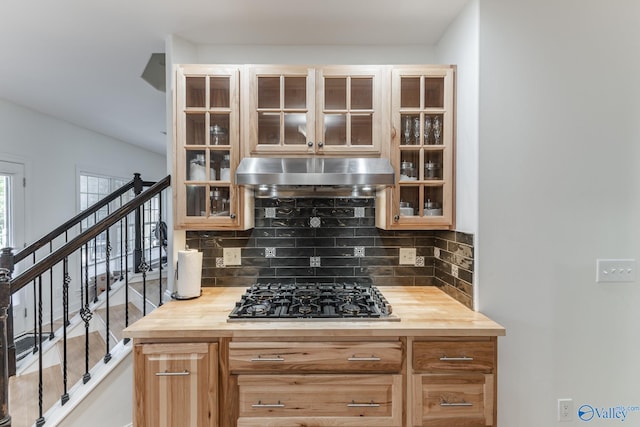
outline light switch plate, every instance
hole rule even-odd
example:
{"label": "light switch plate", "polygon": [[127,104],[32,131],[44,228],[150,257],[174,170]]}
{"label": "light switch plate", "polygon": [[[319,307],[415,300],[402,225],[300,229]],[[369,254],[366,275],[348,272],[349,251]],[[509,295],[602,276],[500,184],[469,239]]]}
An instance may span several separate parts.
{"label": "light switch plate", "polygon": [[416,249],[414,248],[400,248],[399,251],[399,264],[402,265],[415,265],[416,261]]}
{"label": "light switch plate", "polygon": [[636,279],[636,259],[597,259],[597,269],[596,282],[634,282]]}
{"label": "light switch plate", "polygon": [[224,265],[227,266],[237,265],[241,265],[241,248],[223,248],[223,255]]}

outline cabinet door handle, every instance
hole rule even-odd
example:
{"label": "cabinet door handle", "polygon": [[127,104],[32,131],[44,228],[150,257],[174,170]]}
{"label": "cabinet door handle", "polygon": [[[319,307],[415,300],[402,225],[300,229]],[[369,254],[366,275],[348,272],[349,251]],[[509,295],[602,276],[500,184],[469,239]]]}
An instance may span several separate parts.
{"label": "cabinet door handle", "polygon": [[318,141],[318,144],[317,142],[318,147],[323,147],[324,143],[322,141]]}
{"label": "cabinet door handle", "polygon": [[313,147],[313,143],[312,141],[308,141],[307,143],[308,147]]}
{"label": "cabinet door handle", "polygon": [[284,362],[285,360],[284,358],[278,355],[276,355],[272,357],[263,357],[259,355],[255,358],[250,359],[251,362]]}
{"label": "cabinet door handle", "polygon": [[250,405],[254,408],[284,408],[285,406],[283,402],[282,404],[279,400],[277,403],[268,404],[264,404],[260,401],[258,401],[258,403]]}
{"label": "cabinet door handle", "polygon": [[382,359],[379,357],[374,356],[376,355],[372,355],[369,357],[358,357],[354,355],[353,356],[348,358],[347,360],[350,361],[379,361]]}
{"label": "cabinet door handle", "polygon": [[468,402],[463,401],[459,402],[450,402],[452,403],[443,400],[440,404],[441,407],[468,407],[473,406],[473,404]]}
{"label": "cabinet door handle", "polygon": [[372,401],[368,403],[356,403],[353,399],[352,402],[347,404],[347,407],[380,407],[380,404],[376,403]]}
{"label": "cabinet door handle", "polygon": [[189,376],[190,374],[191,373],[187,370],[183,370],[185,371],[177,372],[171,372],[167,371],[161,372],[156,372],[155,376]]}
{"label": "cabinet door handle", "polygon": [[472,361],[475,359],[472,357],[468,357],[464,356],[458,357],[454,357],[442,356],[441,358],[440,356],[440,361]]}

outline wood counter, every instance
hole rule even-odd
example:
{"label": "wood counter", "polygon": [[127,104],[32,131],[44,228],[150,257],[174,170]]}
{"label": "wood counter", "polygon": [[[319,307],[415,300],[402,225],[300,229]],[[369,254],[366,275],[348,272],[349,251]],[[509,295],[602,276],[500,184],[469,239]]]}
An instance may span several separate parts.
{"label": "wood counter", "polygon": [[449,427],[453,425],[495,427],[497,386],[497,337],[505,334],[504,328],[482,314],[469,309],[435,287],[378,287],[393,309],[394,320],[309,319],[305,320],[226,320],[246,289],[242,287],[204,288],[200,297],[192,300],[170,301],[125,329],[124,336],[134,340],[134,427],[157,427],[162,419],[169,425],[190,425],[213,427],[286,427],[301,426],[405,427],[412,426]]}
{"label": "wood counter", "polygon": [[303,332],[305,336],[359,336],[397,336],[401,335],[420,336],[504,336],[506,331],[503,327],[482,314],[469,309],[435,287],[382,286],[378,288],[391,305],[394,313],[400,320],[320,320],[316,319],[287,321],[243,320],[228,322],[227,317],[246,288],[234,287],[203,288],[201,297],[190,300],[168,302],[124,330],[124,337],[136,339],[192,338],[233,337],[279,337],[298,336]]}

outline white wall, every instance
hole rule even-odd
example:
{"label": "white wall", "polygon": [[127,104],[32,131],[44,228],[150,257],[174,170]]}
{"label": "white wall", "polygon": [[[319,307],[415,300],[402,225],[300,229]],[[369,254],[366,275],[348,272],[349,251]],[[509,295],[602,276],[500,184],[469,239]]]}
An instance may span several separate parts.
{"label": "white wall", "polygon": [[77,170],[106,174],[131,179],[134,172],[140,172],[144,180],[155,180],[166,176],[165,157],[160,155],[73,125],[16,105],[0,99],[0,160],[8,159],[22,161],[27,164],[26,212],[26,241],[31,242],[76,214],[78,209],[77,200],[78,189]]}
{"label": "white wall", "polygon": [[478,203],[478,127],[479,113],[478,108],[479,84],[478,80],[479,54],[479,0],[470,0],[463,10],[450,26],[437,45],[436,56],[436,62],[457,65],[456,84],[456,230],[473,234],[477,233]]}
{"label": "white wall", "polygon": [[499,340],[499,426],[504,427],[593,426],[640,425],[640,413],[629,413],[625,422],[595,418],[587,423],[579,420],[575,412],[573,422],[556,423],[557,398],[573,398],[576,410],[585,403],[599,409],[620,406],[640,406],[640,284],[595,284],[595,258],[634,258],[640,262],[640,82],[640,3],[635,0],[598,1],[544,0],[481,0],[480,5],[480,76],[479,225],[478,266],[479,309],[507,327],[507,336]]}

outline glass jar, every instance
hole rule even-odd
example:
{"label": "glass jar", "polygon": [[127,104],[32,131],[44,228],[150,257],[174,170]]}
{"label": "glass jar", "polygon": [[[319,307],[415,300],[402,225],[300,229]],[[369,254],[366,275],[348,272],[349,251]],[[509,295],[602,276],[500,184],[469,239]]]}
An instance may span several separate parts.
{"label": "glass jar", "polygon": [[425,163],[425,179],[438,179],[440,175],[440,165],[430,160]]}
{"label": "glass jar", "polygon": [[211,126],[210,127],[210,145],[228,145],[228,139],[226,129],[216,124]]}
{"label": "glass jar", "polygon": [[404,161],[401,162],[400,175],[400,179],[401,181],[408,180],[415,180],[417,179],[416,172],[414,165],[412,162]]}
{"label": "glass jar", "polygon": [[223,181],[230,181],[230,154],[224,154],[223,158],[220,162],[220,180]]}
{"label": "glass jar", "polygon": [[215,189],[211,191],[210,203],[211,201],[211,215],[214,216],[228,215],[229,212],[228,201],[220,190]]}

